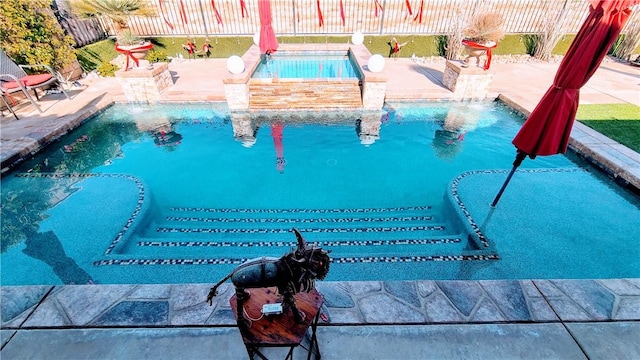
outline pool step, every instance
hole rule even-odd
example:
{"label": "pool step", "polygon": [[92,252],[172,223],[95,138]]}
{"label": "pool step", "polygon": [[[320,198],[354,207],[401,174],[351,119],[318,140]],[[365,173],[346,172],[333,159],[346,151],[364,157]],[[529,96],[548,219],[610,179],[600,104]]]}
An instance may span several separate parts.
{"label": "pool step", "polygon": [[404,207],[332,209],[238,209],[177,207],[169,209],[143,232],[141,237],[121,247],[116,253],[152,258],[157,254],[166,259],[186,259],[215,262],[215,259],[238,260],[264,256],[279,257],[296,247],[295,237],[292,228],[297,228],[308,242],[332,251],[332,258],[339,262],[366,261],[388,262],[392,259],[407,259],[417,256],[426,256],[434,259],[472,253],[476,251],[470,244],[466,236],[439,220],[439,215],[428,206],[408,206]]}
{"label": "pool step", "polygon": [[[141,238],[127,250],[123,254],[147,257],[152,257],[156,254],[160,254],[166,258],[206,258],[247,259],[264,256],[273,257],[279,257],[297,247],[295,240],[287,236],[287,240],[273,241],[266,240],[246,241],[241,242],[233,241],[209,240],[196,241],[192,240],[176,240],[152,238]],[[337,240],[311,240],[311,237],[307,237],[307,241],[330,251],[332,258],[358,258],[363,256],[384,258],[393,257],[407,257],[419,255],[445,255],[465,253],[469,251],[467,240],[460,236],[448,236],[444,237],[389,239],[361,240],[344,238]]]}
{"label": "pool step", "polygon": [[236,241],[253,240],[257,236],[274,239],[292,232],[292,228],[297,227],[302,233],[313,233],[326,238],[338,233],[352,233],[358,236],[379,232],[434,231],[440,233],[446,230],[446,225],[435,222],[436,217],[429,206],[408,206],[406,207],[335,209],[228,209],[206,208],[171,208],[144,231],[144,236],[153,237],[215,236],[234,237]]}
{"label": "pool step", "polygon": [[217,208],[195,207],[173,207],[169,209],[166,216],[176,216],[181,215],[186,216],[190,216],[240,217],[244,218],[263,217],[276,217],[280,218],[289,217],[344,217],[375,216],[372,214],[382,214],[433,215],[431,206],[425,205],[419,205],[415,206],[409,206],[378,208],[349,208],[327,209],[289,208],[280,209],[256,208]]}

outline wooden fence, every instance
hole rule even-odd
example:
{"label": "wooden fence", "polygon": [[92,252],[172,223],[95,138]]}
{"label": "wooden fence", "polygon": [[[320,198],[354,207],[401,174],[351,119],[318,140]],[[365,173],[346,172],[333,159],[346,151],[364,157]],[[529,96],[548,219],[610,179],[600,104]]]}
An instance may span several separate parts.
{"label": "wooden fence", "polygon": [[[568,34],[577,32],[588,13],[588,1],[584,0],[271,0],[273,26],[277,36],[350,35],[357,31],[370,35],[398,35],[405,34],[436,35],[449,33],[456,23],[464,21],[474,13],[485,10],[500,12],[505,19],[505,32],[509,34],[538,33],[552,21],[568,22]],[[142,0],[147,2],[158,11],[155,17],[131,17],[129,22],[132,30],[144,36],[249,36],[259,31],[260,27],[258,0]],[[86,27],[94,34],[113,36],[114,32],[108,20],[102,19],[99,23],[94,21],[83,29],[77,19],[67,14],[68,30],[76,39],[88,37]],[[634,16],[633,21],[640,21],[640,17]],[[66,0],[55,0],[62,3]]]}
{"label": "wooden fence", "polygon": [[97,19],[79,19],[72,15],[68,4],[66,0],[54,0],[52,6],[59,23],[66,32],[74,37],[77,47],[81,47],[103,39],[109,36],[105,26]]}

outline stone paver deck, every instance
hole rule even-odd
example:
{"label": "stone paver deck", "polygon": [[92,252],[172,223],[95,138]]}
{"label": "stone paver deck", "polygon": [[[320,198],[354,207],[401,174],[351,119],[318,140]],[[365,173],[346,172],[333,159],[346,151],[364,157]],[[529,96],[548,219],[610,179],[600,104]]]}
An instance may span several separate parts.
{"label": "stone paver deck", "polygon": [[[325,297],[323,312],[326,316],[318,331],[321,351],[325,359],[355,359],[552,358],[575,359],[640,358],[640,279],[536,280],[372,282],[319,282],[318,287]],[[95,359],[100,358],[197,358],[234,359],[247,357],[227,302],[232,292],[227,284],[211,308],[204,301],[209,284],[109,285],[0,287],[2,324],[0,335],[3,358]],[[72,90],[74,97],[70,102],[56,95],[46,96],[42,103],[45,113],[41,115],[28,106],[19,111],[19,122],[9,115],[1,118],[1,153],[3,173],[11,162],[37,151],[78,125],[89,115],[112,102],[124,100],[115,79],[84,80],[84,88]],[[502,64],[495,61],[492,95],[528,115],[551,83],[558,64]],[[409,59],[388,59],[384,73],[388,78],[387,101],[450,99],[452,93],[442,85],[443,63],[416,62]],[[222,79],[226,74],[225,59],[175,61],[169,65],[175,84],[162,94],[164,101],[225,101]],[[572,132],[571,146],[634,186],[640,187],[640,155],[577,123]],[[605,62],[582,91],[581,103],[640,103],[640,70],[624,64]]]}
{"label": "stone paver deck", "polygon": [[[638,279],[607,280],[550,280],[343,282],[320,282],[318,288],[325,300],[321,311],[324,316],[318,334],[324,359],[371,359],[512,358],[631,358],[640,357],[640,346],[636,340],[640,331],[640,283]],[[4,358],[167,358],[196,358],[237,359],[245,356],[229,303],[233,291],[230,285],[223,286],[211,307],[204,301],[210,285],[196,284],[168,285],[103,285],[2,287],[2,354]],[[51,346],[34,346],[45,341]],[[295,358],[303,355],[299,350]]]}

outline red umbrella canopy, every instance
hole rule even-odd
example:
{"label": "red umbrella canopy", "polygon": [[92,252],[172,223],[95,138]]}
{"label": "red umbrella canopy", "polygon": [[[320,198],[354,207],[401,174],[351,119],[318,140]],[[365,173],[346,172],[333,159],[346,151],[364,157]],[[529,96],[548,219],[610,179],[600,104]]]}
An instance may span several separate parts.
{"label": "red umbrella canopy", "polygon": [[552,155],[566,152],[569,137],[579,102],[579,91],[595,72],[627,21],[631,14],[630,6],[640,3],[640,0],[590,0],[591,5],[590,13],[575,38],[559,67],[555,77],[554,82],[530,115],[512,142],[517,147],[519,152],[525,153],[532,158],[538,155]]}
{"label": "red umbrella canopy", "polygon": [[261,25],[259,46],[261,53],[273,52],[278,49],[278,42],[273,29],[272,24],[272,20],[271,5],[270,0],[259,0],[258,4],[260,20]]}

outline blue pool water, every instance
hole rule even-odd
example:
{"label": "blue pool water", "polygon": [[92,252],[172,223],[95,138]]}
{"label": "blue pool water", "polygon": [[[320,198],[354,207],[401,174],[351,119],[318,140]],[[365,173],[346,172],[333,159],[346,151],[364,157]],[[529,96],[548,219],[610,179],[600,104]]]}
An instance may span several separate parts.
{"label": "blue pool water", "polygon": [[348,79],[358,78],[358,74],[347,54],[340,55],[326,54],[289,55],[275,54],[270,57],[263,57],[261,61],[252,75],[253,78],[276,78],[331,79],[335,78]]}
{"label": "blue pool water", "polygon": [[[428,104],[398,103],[378,113],[253,114],[251,138],[234,136],[247,124],[247,117],[231,116],[222,105],[114,105],[2,179],[2,284],[119,283],[207,283],[216,281],[246,259],[262,256],[281,256],[293,247],[292,227],[297,227],[309,241],[331,250],[332,264],[327,280],[511,278],[563,277],[542,266],[533,267],[547,254],[518,255],[517,238],[507,244],[494,244],[490,238],[487,249],[471,239],[447,198],[452,180],[464,172],[482,169],[507,169],[513,160],[514,149],[510,142],[522,123],[522,117],[498,103],[436,103]],[[639,219],[621,219],[622,241],[607,232],[599,256],[609,256],[616,265],[595,274],[589,267],[565,272],[570,277],[630,277],[637,274],[638,239],[632,231]],[[579,181],[607,190],[625,210],[638,213],[638,198],[617,188],[576,157],[552,156],[524,162],[522,169],[590,170]],[[570,255],[582,263],[594,256],[586,247]],[[608,228],[615,227],[622,212],[611,210]]]}

